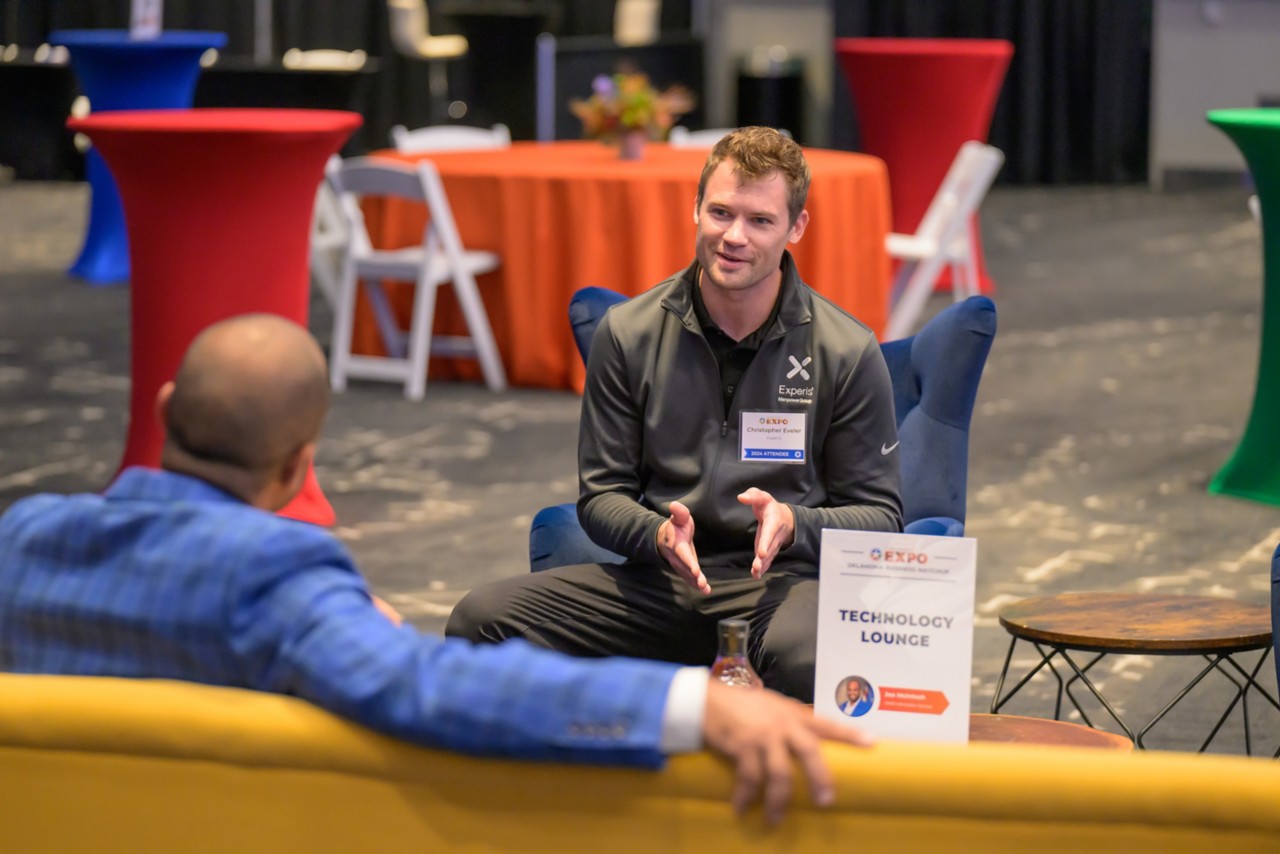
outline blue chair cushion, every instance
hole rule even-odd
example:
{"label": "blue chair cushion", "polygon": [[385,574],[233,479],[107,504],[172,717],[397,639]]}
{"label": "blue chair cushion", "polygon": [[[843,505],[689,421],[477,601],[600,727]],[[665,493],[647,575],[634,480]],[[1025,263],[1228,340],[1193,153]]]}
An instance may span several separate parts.
{"label": "blue chair cushion", "polygon": [[579,522],[575,503],[569,503],[542,508],[533,518],[530,533],[530,558],[532,572],[552,567],[596,563],[623,563],[625,558],[598,545],[590,539]]}
{"label": "blue chair cushion", "polygon": [[623,302],[628,299],[618,292],[598,287],[584,287],[575,292],[569,305],[569,319],[575,342],[585,364],[592,340],[600,321],[610,306]]}
{"label": "blue chair cushion", "polygon": [[919,534],[935,536],[945,536],[960,537],[964,535],[964,526],[962,522],[953,518],[940,516],[918,519],[904,524],[904,533],[911,534]]}

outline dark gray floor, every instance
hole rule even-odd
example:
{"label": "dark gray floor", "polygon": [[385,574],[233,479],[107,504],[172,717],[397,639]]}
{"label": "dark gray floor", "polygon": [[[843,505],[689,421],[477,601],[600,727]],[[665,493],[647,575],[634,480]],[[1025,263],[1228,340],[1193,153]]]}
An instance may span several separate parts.
{"label": "dark gray floor", "polygon": [[[1260,232],[1247,213],[1243,189],[1156,195],[1142,188],[995,189],[983,209],[983,231],[989,267],[998,285],[999,330],[984,379],[972,429],[968,532],[979,540],[978,624],[974,657],[973,709],[986,710],[1008,643],[994,616],[1001,606],[1023,596],[1079,590],[1154,591],[1221,595],[1258,603],[1268,602],[1270,553],[1280,538],[1280,508],[1207,494],[1205,484],[1234,448],[1249,409],[1256,370],[1260,282]],[[454,601],[477,583],[527,571],[527,527],[538,507],[575,497],[576,395],[524,389],[493,396],[479,386],[435,383],[422,404],[406,402],[395,385],[363,383],[337,398],[319,456],[318,475],[340,518],[338,530],[377,589],[421,628],[439,631]],[[109,479],[121,454],[128,389],[128,289],[86,287],[63,275],[78,248],[87,197],[80,184],[0,184],[0,508],[33,491],[95,490]],[[1144,721],[1200,665],[1189,660],[1130,657],[1104,661],[1094,672],[1124,712]],[[1190,749],[1220,712],[1227,682],[1215,674],[1150,737],[1151,746]],[[1280,712],[1253,704],[1254,734],[1269,755],[1280,741]],[[1036,682],[1006,710],[1050,715],[1050,684]],[[1239,723],[1233,718],[1215,750],[1241,752]],[[327,342],[330,312],[318,299],[313,306],[313,331]],[[1033,661],[1025,649],[1014,665]],[[1269,662],[1264,684],[1275,687]]]}

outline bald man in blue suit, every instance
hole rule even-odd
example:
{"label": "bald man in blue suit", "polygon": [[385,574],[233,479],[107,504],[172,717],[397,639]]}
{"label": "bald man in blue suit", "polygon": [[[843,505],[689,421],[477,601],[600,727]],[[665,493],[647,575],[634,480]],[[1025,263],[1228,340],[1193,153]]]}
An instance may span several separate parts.
{"label": "bald man in blue suit", "polygon": [[822,738],[865,745],[861,732],[814,716],[812,710],[768,691],[733,689],[709,680],[705,669],[626,659],[576,660],[515,641],[492,647],[419,634],[379,606],[342,544],[324,529],[273,515],[298,492],[310,465],[330,398],[323,355],[307,331],[276,316],[250,315],[215,324],[195,338],[174,381],[160,391],[156,409],[167,430],[161,470],[127,469],[103,495],[37,495],[18,502],[0,520],[0,671],[179,679],[296,695],[379,731],[426,745],[473,753],[531,759],[658,767],[669,753],[706,747],[727,756],[739,768],[733,803],[739,810],[761,798],[768,819],[778,819],[791,795],[793,761],[799,761],[819,805],[833,801],[833,780],[817,748]]}

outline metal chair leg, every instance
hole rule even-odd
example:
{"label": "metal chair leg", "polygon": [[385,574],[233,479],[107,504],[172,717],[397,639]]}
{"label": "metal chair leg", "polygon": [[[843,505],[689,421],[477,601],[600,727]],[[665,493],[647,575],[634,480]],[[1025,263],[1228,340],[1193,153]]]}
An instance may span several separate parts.
{"label": "metal chair leg", "polygon": [[[1065,650],[1059,650],[1063,658],[1073,669],[1080,680],[1084,684],[1122,730],[1140,748],[1142,745],[1117,711],[1088,677],[1086,672],[1078,666]],[[1087,666],[1091,667],[1099,659],[1095,659]]]}

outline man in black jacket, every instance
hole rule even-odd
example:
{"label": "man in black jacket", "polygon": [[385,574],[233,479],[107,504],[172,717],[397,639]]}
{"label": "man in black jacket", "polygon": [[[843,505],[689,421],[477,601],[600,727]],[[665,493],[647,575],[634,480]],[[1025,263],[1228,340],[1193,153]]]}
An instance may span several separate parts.
{"label": "man in black jacket", "polygon": [[472,592],[455,609],[446,632],[484,642],[518,637],[575,654],[644,656],[685,663],[710,663],[716,652],[718,619],[744,616],[752,625],[749,657],[768,687],[812,702],[816,627],[818,552],[822,528],[897,531],[901,529],[897,444],[890,377],[872,331],[801,282],[787,247],[804,236],[809,172],[799,145],[768,128],[743,128],[725,137],[710,151],[695,200],[696,258],[689,268],[607,313],[596,333],[589,356],[579,440],[580,520],[593,541],[628,558],[625,564],[564,567],[499,582]]}

